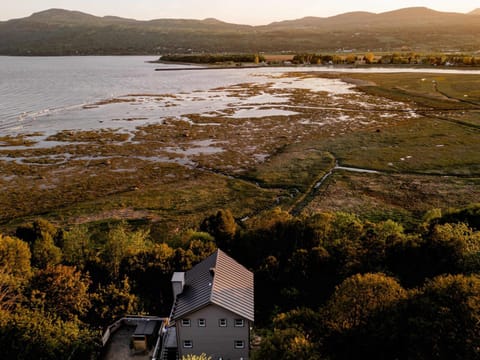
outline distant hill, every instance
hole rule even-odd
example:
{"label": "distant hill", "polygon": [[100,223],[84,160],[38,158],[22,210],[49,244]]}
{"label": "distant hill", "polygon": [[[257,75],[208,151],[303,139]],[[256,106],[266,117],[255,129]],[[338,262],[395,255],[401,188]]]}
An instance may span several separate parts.
{"label": "distant hill", "polygon": [[480,8],[478,8],[474,10],[469,13],[469,15],[480,15]]}
{"label": "distant hill", "polygon": [[478,14],[479,10],[466,14],[440,12],[421,7],[416,7],[376,14],[367,12],[352,12],[326,18],[314,17],[278,22],[262,26],[232,24],[209,18],[204,20],[172,19],[162,19],[147,21],[140,21],[111,16],[99,17],[76,11],[52,9],[36,13],[29,17],[0,22],[0,54],[17,55],[124,54],[154,54],[200,52],[271,52],[288,51],[331,52],[340,49],[354,49],[358,51],[396,51],[409,48],[414,51],[476,51],[480,49],[480,22],[473,14]]}

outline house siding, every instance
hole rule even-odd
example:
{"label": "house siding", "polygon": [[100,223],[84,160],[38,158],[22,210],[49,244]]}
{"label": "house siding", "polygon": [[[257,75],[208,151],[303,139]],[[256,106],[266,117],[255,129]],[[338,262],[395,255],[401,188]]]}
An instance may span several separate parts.
{"label": "house siding", "polygon": [[[249,329],[251,325],[250,321],[244,318],[216,305],[211,304],[182,318],[185,319],[190,319],[190,326],[182,326],[181,318],[176,321],[178,346],[180,357],[184,355],[191,354],[199,355],[203,353],[209,356],[214,360],[221,358],[224,360],[247,360],[249,355]],[[235,319],[244,319],[244,327],[235,327]],[[235,341],[243,341],[244,345],[244,349],[235,349]],[[192,340],[192,348],[183,348],[184,340]],[[227,319],[227,327],[219,327],[219,319]],[[206,323],[204,327],[198,325],[198,319],[205,319]]]}

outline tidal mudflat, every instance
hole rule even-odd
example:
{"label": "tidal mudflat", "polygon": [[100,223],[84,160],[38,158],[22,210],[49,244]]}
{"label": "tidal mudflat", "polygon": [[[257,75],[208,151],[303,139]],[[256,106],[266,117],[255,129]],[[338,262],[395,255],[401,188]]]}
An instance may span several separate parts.
{"label": "tidal mudflat", "polygon": [[[323,209],[346,210],[364,210],[373,216],[379,216],[385,209],[406,217],[438,203],[438,193],[448,193],[441,198],[450,206],[468,203],[466,194],[455,190],[466,182],[471,195],[479,197],[479,95],[473,84],[480,84],[480,75],[465,75],[469,88],[463,89],[452,85],[460,75],[448,74],[353,74],[314,72],[255,74],[256,81],[189,92],[127,94],[85,104],[26,122],[21,128],[0,137],[0,185],[2,189],[0,222],[7,226],[25,218],[41,215],[60,222],[75,223],[115,219],[142,220],[173,231],[180,226],[193,227],[204,217],[221,208],[230,208],[238,218],[250,217],[263,210],[278,206],[291,210],[311,212]],[[410,197],[389,196],[391,183],[400,182]],[[333,168],[337,169],[319,190],[314,185]],[[400,181],[398,176],[420,179],[413,190],[407,181]],[[380,173],[354,173],[355,169],[375,170]],[[415,191],[425,197],[421,204],[416,204]],[[378,201],[357,201],[366,197],[376,196]],[[436,192],[430,184],[444,183]],[[433,89],[432,80],[440,85]],[[443,182],[442,175],[451,177]]]}

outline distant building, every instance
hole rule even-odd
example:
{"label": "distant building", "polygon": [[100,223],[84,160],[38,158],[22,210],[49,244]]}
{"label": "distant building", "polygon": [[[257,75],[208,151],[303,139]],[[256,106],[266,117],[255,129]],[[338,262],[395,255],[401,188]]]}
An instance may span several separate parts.
{"label": "distant building", "polygon": [[249,360],[250,329],[254,320],[254,285],[253,274],[222,251],[218,250],[209,257],[185,273],[174,273],[172,279],[172,286],[175,299],[171,314],[171,325],[166,329],[161,360],[180,358],[184,355],[191,354],[199,355],[205,353],[214,360]]}

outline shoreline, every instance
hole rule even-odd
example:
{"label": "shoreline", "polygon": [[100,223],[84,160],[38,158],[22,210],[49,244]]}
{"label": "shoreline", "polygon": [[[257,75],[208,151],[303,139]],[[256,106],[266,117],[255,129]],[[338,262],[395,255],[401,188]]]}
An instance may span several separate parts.
{"label": "shoreline", "polygon": [[194,67],[192,66],[197,66],[199,64],[180,64],[183,65],[189,65],[193,67],[170,68],[156,68],[155,71],[182,71],[203,70],[217,70],[238,69],[246,69],[267,68],[271,66],[258,65],[258,66],[254,65],[242,66],[212,66],[198,67]]}
{"label": "shoreline", "polygon": [[217,64],[205,64],[189,62],[180,62],[156,60],[154,61],[148,61],[148,63],[163,65],[182,65],[186,67],[164,68],[155,68],[155,71],[182,71],[205,70],[226,70],[237,69],[280,68],[287,68],[310,69],[318,68],[336,70],[346,70],[350,69],[354,70],[387,69],[392,69],[404,70],[408,69],[417,70],[426,70],[426,72],[433,70],[439,70],[443,71],[447,70],[462,71],[480,71],[480,65],[466,66],[455,66],[415,64],[290,64],[278,63],[272,64],[262,63],[258,64],[250,63],[236,63],[232,66],[231,63]]}

